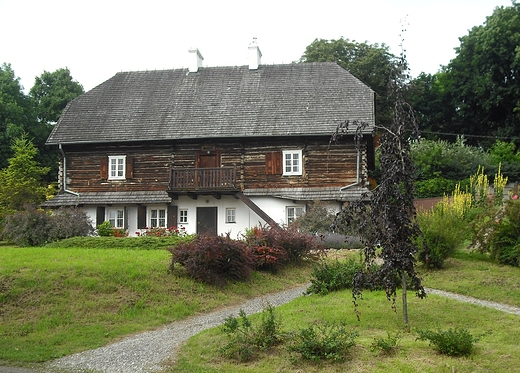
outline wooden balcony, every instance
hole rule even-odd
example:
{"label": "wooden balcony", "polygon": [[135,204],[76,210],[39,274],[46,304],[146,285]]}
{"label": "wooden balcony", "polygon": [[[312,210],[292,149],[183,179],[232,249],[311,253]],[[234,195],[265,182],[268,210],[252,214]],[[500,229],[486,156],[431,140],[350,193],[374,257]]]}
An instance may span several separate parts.
{"label": "wooden balcony", "polygon": [[170,170],[170,177],[168,193],[171,197],[175,199],[180,195],[188,195],[192,198],[196,198],[199,195],[212,195],[218,198],[223,194],[233,194],[239,190],[236,180],[236,167],[202,168],[176,168],[172,167]]}

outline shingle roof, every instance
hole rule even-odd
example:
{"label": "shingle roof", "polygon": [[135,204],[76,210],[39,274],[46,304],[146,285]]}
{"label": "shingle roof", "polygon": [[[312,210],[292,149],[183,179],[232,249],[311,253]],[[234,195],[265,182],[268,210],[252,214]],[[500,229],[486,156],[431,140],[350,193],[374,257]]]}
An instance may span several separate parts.
{"label": "shingle roof", "polygon": [[134,191],[132,192],[86,192],[76,195],[68,193],[61,193],[55,196],[51,199],[43,203],[43,206],[49,207],[88,205],[118,204],[125,205],[131,204],[170,203],[171,199],[165,191]]}
{"label": "shingle roof", "polygon": [[374,125],[374,93],[370,88],[335,63],[301,63],[284,65],[262,65],[256,70],[249,70],[248,66],[200,68],[197,73],[189,73],[187,69],[128,72],[120,73],[69,103],[48,139],[47,144],[183,139],[218,137],[318,135],[330,135],[340,122],[359,120]]}
{"label": "shingle roof", "polygon": [[303,201],[321,200],[324,201],[328,200],[341,201],[350,201],[357,200],[364,197],[369,192],[367,188],[359,186],[355,186],[341,191],[340,187],[328,187],[306,188],[269,188],[245,189],[243,193],[247,196],[270,196],[285,199]]}

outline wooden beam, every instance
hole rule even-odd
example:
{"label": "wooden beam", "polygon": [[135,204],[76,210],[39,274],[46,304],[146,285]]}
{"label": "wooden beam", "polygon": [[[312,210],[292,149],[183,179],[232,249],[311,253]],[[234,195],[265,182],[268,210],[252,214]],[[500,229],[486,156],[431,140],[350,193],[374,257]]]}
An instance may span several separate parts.
{"label": "wooden beam", "polygon": [[240,199],[243,202],[253,211],[261,218],[273,228],[280,228],[280,226],[264,211],[257,205],[248,197],[246,196],[241,192],[236,192],[238,193],[235,193],[236,198]]}

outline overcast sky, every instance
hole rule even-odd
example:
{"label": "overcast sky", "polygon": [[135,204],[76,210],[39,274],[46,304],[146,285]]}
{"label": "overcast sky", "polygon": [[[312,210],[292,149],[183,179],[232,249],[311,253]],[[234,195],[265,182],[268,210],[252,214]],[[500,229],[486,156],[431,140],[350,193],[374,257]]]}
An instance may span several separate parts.
{"label": "overcast sky", "polygon": [[72,77],[89,90],[121,71],[167,69],[188,67],[188,49],[197,46],[204,58],[203,66],[234,66],[247,64],[248,46],[255,36],[262,53],[262,64],[290,63],[299,59],[309,44],[316,38],[328,39],[347,38],[359,42],[386,43],[397,56],[400,52],[401,31],[404,27],[404,46],[412,75],[417,76],[420,72],[435,73],[455,56],[454,48],[459,46],[459,37],[466,35],[471,28],[483,24],[497,6],[511,6],[511,0],[342,0],[338,1],[272,0],[253,1],[241,0],[58,0],[0,0],[0,63],[10,63],[26,92],[34,85],[34,78],[44,72],[66,67],[70,69]]}

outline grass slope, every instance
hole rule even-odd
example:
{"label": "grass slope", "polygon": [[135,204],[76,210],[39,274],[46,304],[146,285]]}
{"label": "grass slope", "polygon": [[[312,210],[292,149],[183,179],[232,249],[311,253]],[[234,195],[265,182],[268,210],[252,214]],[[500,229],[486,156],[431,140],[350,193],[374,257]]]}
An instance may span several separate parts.
{"label": "grass slope", "polygon": [[200,312],[204,312],[229,304],[235,304],[258,295],[282,290],[308,281],[310,268],[290,268],[276,275],[255,272],[249,281],[220,288],[195,282],[185,276],[181,268],[172,273],[168,270],[171,254],[165,250],[148,250],[61,248],[19,248],[2,246],[0,250],[0,363],[25,362],[40,362],[104,345],[128,334],[151,329]]}

